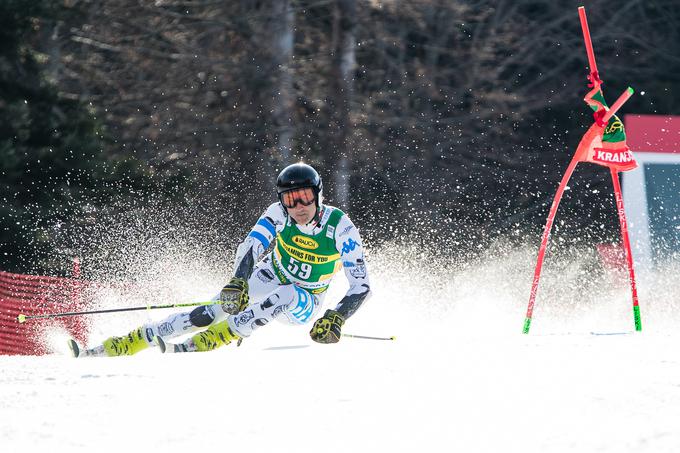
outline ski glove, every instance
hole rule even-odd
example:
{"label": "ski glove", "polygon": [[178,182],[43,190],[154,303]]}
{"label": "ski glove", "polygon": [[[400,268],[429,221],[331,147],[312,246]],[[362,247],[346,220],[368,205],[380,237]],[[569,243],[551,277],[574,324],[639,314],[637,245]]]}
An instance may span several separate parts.
{"label": "ski glove", "polygon": [[245,279],[234,277],[230,281],[220,292],[219,299],[222,303],[222,309],[229,314],[238,314],[247,306],[249,301],[248,288],[248,284]]}
{"label": "ski glove", "polygon": [[341,334],[341,328],[345,321],[344,317],[338,312],[331,310],[327,310],[323,317],[316,320],[310,332],[310,335],[313,340],[319,343],[336,343],[340,340]]}

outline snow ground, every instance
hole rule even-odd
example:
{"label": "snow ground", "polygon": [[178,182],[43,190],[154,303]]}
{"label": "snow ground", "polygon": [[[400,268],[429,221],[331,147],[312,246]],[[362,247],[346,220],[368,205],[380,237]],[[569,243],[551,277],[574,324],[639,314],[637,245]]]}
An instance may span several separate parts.
{"label": "snow ground", "polygon": [[[680,370],[677,298],[673,290],[656,291],[667,280],[651,277],[640,279],[643,332],[632,333],[632,312],[627,288],[612,285],[585,302],[570,303],[584,289],[575,283],[582,270],[569,264],[561,267],[541,287],[531,335],[521,335],[532,262],[522,254],[498,258],[449,275],[447,270],[433,270],[427,278],[383,271],[373,273],[374,297],[344,326],[347,333],[397,337],[396,341],[376,341],[345,338],[337,345],[314,345],[307,336],[308,329],[269,324],[239,348],[229,347],[205,354],[162,355],[152,349],[133,357],[75,360],[65,355],[64,335],[54,331],[48,340],[55,344],[55,354],[39,357],[0,356],[0,443],[2,452],[38,451],[97,452],[153,451],[182,452],[215,449],[230,452],[411,452],[415,451],[514,452],[680,452]],[[143,314],[123,318],[101,315],[93,327],[92,342],[124,332],[144,321]],[[344,289],[337,285],[327,300],[335,300]]]}

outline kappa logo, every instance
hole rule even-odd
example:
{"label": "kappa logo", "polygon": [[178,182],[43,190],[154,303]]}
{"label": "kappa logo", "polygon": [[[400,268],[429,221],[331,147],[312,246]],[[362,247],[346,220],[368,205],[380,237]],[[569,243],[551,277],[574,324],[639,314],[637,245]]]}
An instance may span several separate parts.
{"label": "kappa logo", "polygon": [[347,242],[344,242],[342,248],[341,255],[344,255],[355,250],[356,247],[360,245],[359,243],[350,238]]}
{"label": "kappa logo", "polygon": [[307,322],[312,315],[316,301],[316,297],[299,288],[295,287],[298,299],[296,307],[289,306],[289,312],[298,322],[303,323]]}
{"label": "kappa logo", "polygon": [[295,235],[297,236],[293,236],[292,241],[296,244],[304,248],[312,250],[316,249],[320,246],[314,239],[299,235]]}

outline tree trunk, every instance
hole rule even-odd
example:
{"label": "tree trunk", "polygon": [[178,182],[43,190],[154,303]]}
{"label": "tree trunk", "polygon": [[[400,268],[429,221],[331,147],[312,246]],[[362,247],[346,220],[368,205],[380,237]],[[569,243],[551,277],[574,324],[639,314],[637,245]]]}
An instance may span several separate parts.
{"label": "tree trunk", "polygon": [[349,199],[352,153],[350,142],[351,138],[351,126],[350,111],[353,92],[353,72],[356,64],[355,55],[356,0],[336,0],[333,17],[332,78],[330,85],[332,90],[331,96],[333,113],[333,119],[331,129],[332,150],[327,157],[327,168],[335,170],[333,179],[334,185],[333,189],[334,203],[345,209],[349,208]]}
{"label": "tree trunk", "polygon": [[289,165],[292,157],[292,142],[294,130],[293,123],[293,102],[294,98],[291,67],[294,45],[294,13],[289,0],[274,0],[272,7],[271,27],[272,39],[271,55],[274,68],[274,75],[272,99],[272,116],[275,140],[277,151],[274,164],[279,163]]}

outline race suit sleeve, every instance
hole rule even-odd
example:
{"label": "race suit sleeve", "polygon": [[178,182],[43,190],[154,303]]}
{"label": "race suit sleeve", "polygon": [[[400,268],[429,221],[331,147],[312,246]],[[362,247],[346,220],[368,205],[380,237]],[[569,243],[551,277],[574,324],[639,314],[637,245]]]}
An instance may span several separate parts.
{"label": "race suit sleeve", "polygon": [[368,272],[365,261],[364,252],[360,235],[358,230],[345,214],[340,220],[336,228],[336,248],[340,252],[343,265],[344,271],[349,283],[349,288],[345,296],[340,301],[335,309],[338,312],[346,319],[353,315],[363,303],[371,295]]}
{"label": "race suit sleeve", "polygon": [[248,279],[252,272],[254,265],[268,249],[274,239],[285,223],[285,213],[280,203],[277,202],[269,206],[260,217],[242,243],[238,246],[234,263],[234,276],[238,278]]}

